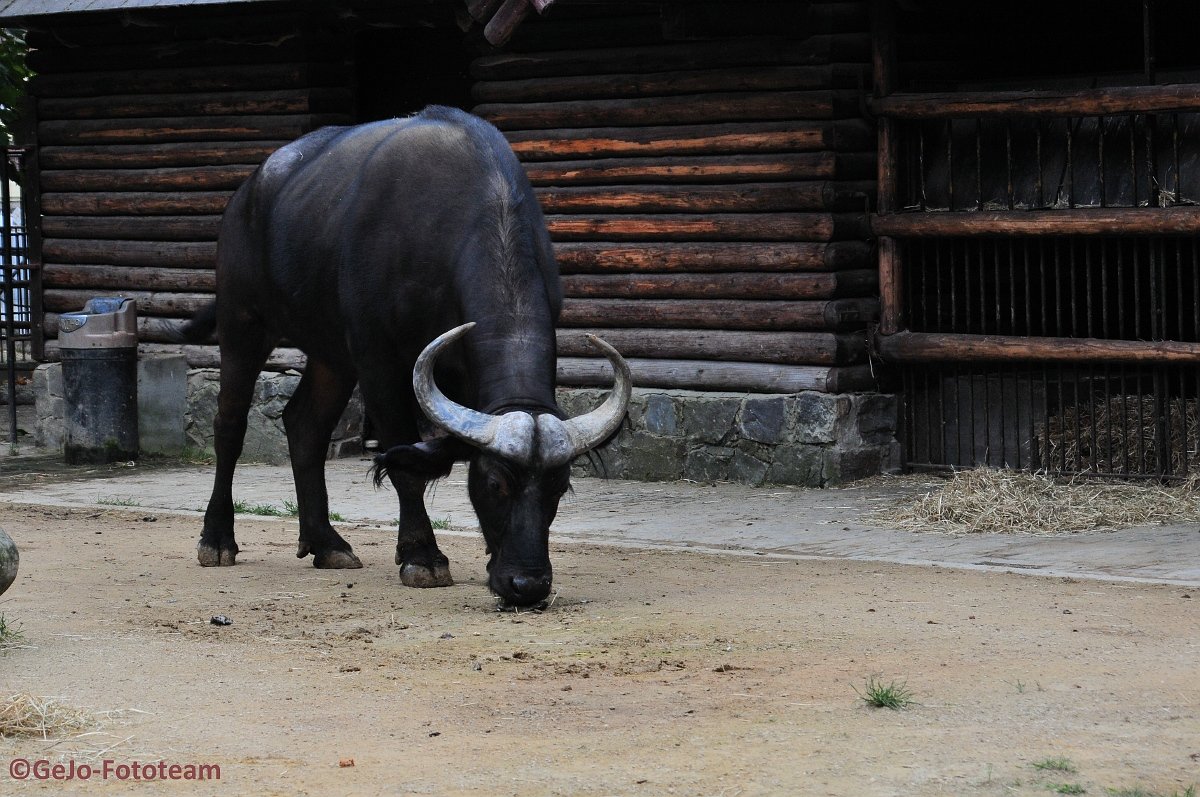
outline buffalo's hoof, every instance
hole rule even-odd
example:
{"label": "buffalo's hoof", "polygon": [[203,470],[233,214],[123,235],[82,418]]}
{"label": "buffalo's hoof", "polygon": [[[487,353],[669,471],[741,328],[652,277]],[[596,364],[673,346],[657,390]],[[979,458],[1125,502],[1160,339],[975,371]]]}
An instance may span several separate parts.
{"label": "buffalo's hoof", "polygon": [[409,563],[401,566],[400,571],[400,580],[405,586],[417,588],[428,588],[453,586],[454,582],[451,576],[448,565],[440,564],[431,567],[414,563]]}
{"label": "buffalo's hoof", "polygon": [[233,566],[236,562],[237,548],[216,548],[201,541],[197,547],[197,557],[200,564],[205,567],[226,566]]}
{"label": "buffalo's hoof", "polygon": [[320,553],[314,554],[314,567],[322,569],[358,569],[364,566],[357,556],[350,551],[346,551],[334,549]]}

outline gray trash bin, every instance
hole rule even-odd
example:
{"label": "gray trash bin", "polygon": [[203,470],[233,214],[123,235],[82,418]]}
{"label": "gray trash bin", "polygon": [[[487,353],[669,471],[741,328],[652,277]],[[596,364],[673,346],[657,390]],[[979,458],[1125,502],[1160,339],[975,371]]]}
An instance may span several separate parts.
{"label": "gray trash bin", "polygon": [[136,459],[139,450],[137,400],[137,337],[135,300],[116,297],[98,297],[87,302],[82,311],[60,315],[59,336],[66,415],[65,424],[65,457],[68,464],[106,463]]}

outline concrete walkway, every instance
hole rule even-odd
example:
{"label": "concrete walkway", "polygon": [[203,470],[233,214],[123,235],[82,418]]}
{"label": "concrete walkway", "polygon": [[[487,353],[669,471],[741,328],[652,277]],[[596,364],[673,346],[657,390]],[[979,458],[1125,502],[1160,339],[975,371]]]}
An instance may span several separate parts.
{"label": "concrete walkway", "polygon": [[[1157,582],[1200,587],[1200,529],[1197,525],[1163,526],[1046,536],[993,534],[951,536],[935,533],[916,533],[881,527],[863,518],[876,508],[924,492],[920,479],[880,479],[847,488],[820,490],[575,479],[573,494],[565,498],[553,528],[555,541],[728,552],[732,554],[795,558],[837,558],[1016,572],[1060,577]],[[0,502],[70,507],[127,506],[162,512],[201,513],[211,488],[212,466],[166,467],[158,463],[70,470],[51,457],[0,457]],[[390,487],[375,491],[367,474],[368,461],[350,458],[327,464],[331,508],[349,523],[393,527],[397,503]],[[288,467],[241,465],[235,481],[235,496],[248,505],[269,504],[278,507],[295,498]],[[477,534],[477,523],[466,495],[465,472],[460,468],[434,489],[427,501],[431,518],[451,528],[441,533]]]}

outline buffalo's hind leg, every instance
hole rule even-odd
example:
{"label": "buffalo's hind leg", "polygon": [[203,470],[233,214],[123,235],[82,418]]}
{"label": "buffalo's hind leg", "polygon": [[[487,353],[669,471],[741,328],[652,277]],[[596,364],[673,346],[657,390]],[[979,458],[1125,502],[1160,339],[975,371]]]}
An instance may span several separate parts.
{"label": "buffalo's hind leg", "polygon": [[339,569],[360,568],[362,564],[349,545],[332,527],[329,520],[328,497],[325,479],[325,461],[331,435],[353,391],[356,379],[352,370],[332,366],[327,362],[310,357],[299,385],[285,408],[283,415],[296,489],[300,528],[297,557],[302,558],[312,553],[315,567]]}
{"label": "buffalo's hind leg", "polygon": [[214,449],[217,456],[213,490],[205,514],[203,530],[197,546],[198,562],[204,566],[234,566],[239,550],[234,536],[234,503],[232,493],[232,483],[237,460],[241,453],[247,426],[247,418],[257,378],[274,344],[259,326],[251,324],[239,324],[232,329],[228,326],[221,328],[222,352],[217,412],[214,422]]}

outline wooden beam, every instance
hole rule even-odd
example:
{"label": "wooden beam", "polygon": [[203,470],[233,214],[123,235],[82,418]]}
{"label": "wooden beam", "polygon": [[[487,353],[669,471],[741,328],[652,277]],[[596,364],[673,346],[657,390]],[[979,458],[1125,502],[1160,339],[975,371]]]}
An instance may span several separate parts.
{"label": "wooden beam", "polygon": [[[804,391],[841,392],[871,389],[875,382],[866,366],[853,366],[847,368],[685,360],[646,360],[633,358],[627,359],[635,386],[673,389],[720,390],[768,393],[792,393]],[[558,360],[558,384],[566,386],[612,386],[611,367],[606,360],[565,357]]]}
{"label": "wooden beam", "polygon": [[[175,317],[190,317],[199,309],[212,302],[214,297],[210,294],[172,292],[130,291],[121,291],[123,297],[136,299],[139,314]],[[45,310],[51,312],[78,312],[86,302],[97,295],[95,290],[77,289],[48,289],[43,292],[43,305]]]}
{"label": "wooden beam", "polygon": [[484,37],[491,44],[496,47],[504,45],[531,11],[530,0],[505,0],[486,25],[484,31]]}
{"label": "wooden beam", "polygon": [[575,187],[537,188],[535,192],[545,213],[668,213],[773,212],[811,210],[866,210],[874,192],[874,181],[803,181],[805,182],[745,183],[729,185]]}
{"label": "wooden beam", "polygon": [[889,361],[900,363],[1009,362],[1015,361],[1069,363],[1179,364],[1200,365],[1200,343],[1172,341],[1139,341],[1086,338],[1068,338],[901,332],[892,335],[876,336],[875,343],[880,356]]}
{"label": "wooden beam", "polygon": [[596,334],[628,357],[756,362],[801,365],[848,365],[866,361],[866,335],[849,333],[811,332],[764,332],[692,329],[559,329],[557,335],[559,356],[594,357],[596,352],[587,339],[588,334]]}
{"label": "wooden beam", "polygon": [[113,290],[208,292],[216,292],[216,271],[192,268],[140,267],[104,265],[61,265],[49,263],[42,268],[43,286],[50,288],[87,288]]}
{"label": "wooden beam", "polygon": [[617,327],[688,328],[763,331],[846,331],[862,329],[877,318],[878,302],[874,299],[844,299],[801,301],[725,300],[569,299],[565,299],[559,323],[564,327]]}
{"label": "wooden beam", "polygon": [[561,242],[553,245],[562,274],[659,272],[818,271],[864,268],[873,264],[869,243],[851,241],[839,241],[831,243],[758,242],[752,243],[726,242],[659,243]]}
{"label": "wooden beam", "polygon": [[149,216],[196,214],[220,216],[223,212],[233,191],[123,192],[47,193],[42,195],[42,210],[46,216],[131,216],[137,214]]}
{"label": "wooden beam", "polygon": [[187,167],[233,165],[243,164],[257,166],[273,152],[289,141],[283,140],[270,141],[253,141],[191,142],[156,144],[108,144],[96,146],[44,146],[38,151],[42,169],[61,170],[92,169],[149,169],[169,167]]}
{"label": "wooden beam", "polygon": [[837,239],[866,237],[865,217],[824,213],[776,213],[770,214],[735,213],[731,214],[681,214],[643,215],[623,214],[588,216],[552,215],[546,217],[547,228],[555,241],[626,241],[630,240],[721,241],[755,240],[770,241],[804,241],[825,242]]}
{"label": "wooden beam", "polygon": [[874,294],[877,283],[877,272],[872,270],[798,274],[762,273],[725,274],[569,275],[562,278],[564,295],[571,298],[709,299],[779,299],[794,300],[823,299]]}
{"label": "wooden beam", "polygon": [[1194,235],[1200,233],[1200,208],[1190,207],[1163,208],[1079,208],[1067,210],[1027,211],[921,212],[871,216],[870,225],[874,235],[902,238],[937,237],[1084,235]]}
{"label": "wooden beam", "polygon": [[525,171],[534,186],[575,185],[603,185],[629,183],[723,183],[836,179],[862,179],[872,176],[875,164],[874,154],[848,155],[821,152],[815,153],[760,155],[736,155],[705,157],[669,157],[613,159],[525,163]]}
{"label": "wooden beam", "polygon": [[178,216],[156,215],[132,216],[53,216],[47,215],[42,218],[41,230],[46,238],[65,239],[81,238],[117,241],[215,241],[218,235],[221,217],[217,215],[186,215]]}
{"label": "wooden beam", "polygon": [[320,126],[349,123],[349,116],[336,114],[301,114],[295,115],[261,116],[179,117],[147,119],[80,121],[46,121],[38,125],[39,140],[44,145],[141,144],[183,142],[225,141],[240,142],[262,140],[292,140]]}
{"label": "wooden beam", "polygon": [[44,192],[128,191],[235,190],[257,169],[251,165],[177,167],[153,169],[129,169],[45,170],[41,172],[41,187]]}
{"label": "wooden beam", "polygon": [[871,112],[876,115],[900,119],[920,119],[991,116],[1050,117],[1094,116],[1120,114],[1181,112],[1200,111],[1200,87],[1196,84],[1177,84],[1148,86],[1112,87],[1075,91],[1046,90],[982,92],[922,93],[895,94],[873,98],[868,101]]}

